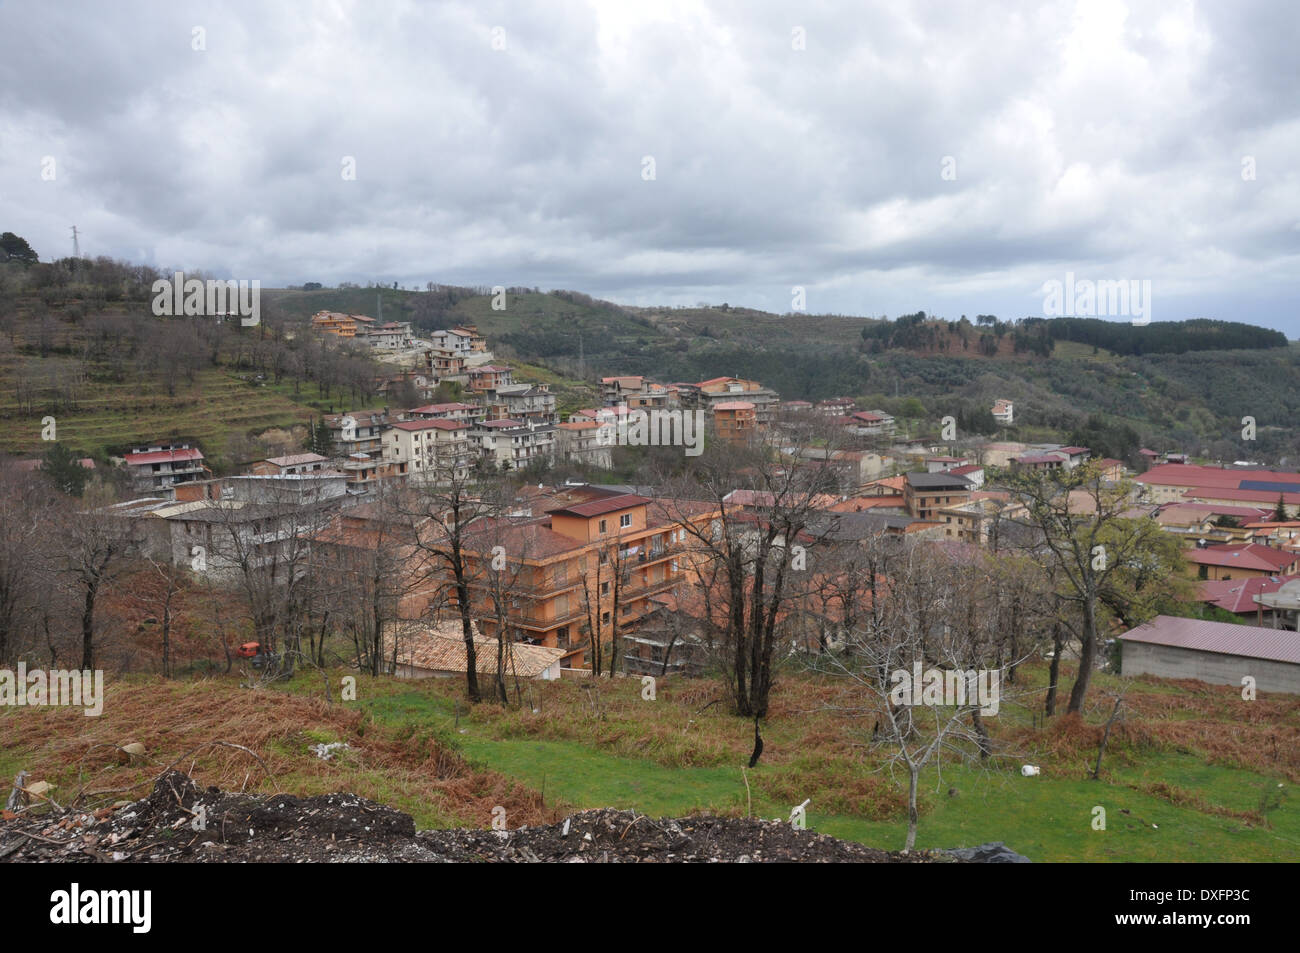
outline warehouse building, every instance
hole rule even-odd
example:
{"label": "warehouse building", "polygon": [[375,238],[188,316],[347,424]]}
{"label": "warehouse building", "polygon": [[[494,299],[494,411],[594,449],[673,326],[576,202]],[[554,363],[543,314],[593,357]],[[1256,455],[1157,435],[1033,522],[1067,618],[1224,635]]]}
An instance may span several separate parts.
{"label": "warehouse building", "polygon": [[1294,631],[1183,618],[1162,615],[1121,635],[1121,670],[1124,676],[1151,675],[1164,678],[1195,679],[1211,683],[1241,687],[1245,676],[1251,676],[1258,691],[1300,694],[1300,634]]}

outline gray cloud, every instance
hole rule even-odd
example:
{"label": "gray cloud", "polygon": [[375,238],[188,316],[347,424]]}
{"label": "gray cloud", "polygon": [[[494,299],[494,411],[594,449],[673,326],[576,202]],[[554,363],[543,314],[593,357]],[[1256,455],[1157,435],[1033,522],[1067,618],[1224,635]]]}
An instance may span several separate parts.
{"label": "gray cloud", "polygon": [[[1296,267],[1300,254],[1300,120],[1294,65],[1300,21],[1285,0],[1179,4],[1105,1],[984,4],[743,2],[371,3],[338,1],[313,4],[0,4],[0,227],[25,235],[46,259],[68,253],[68,225],[79,224],[86,252],[260,279],[265,285],[336,280],[538,285],[573,288],[631,303],[719,301],[787,310],[792,285],[806,286],[810,310],[881,314],[917,309],[1010,317],[1041,312],[1041,284],[1073,270],[1079,277],[1151,279],[1156,320],[1204,316],[1253,321],[1300,335]],[[39,179],[45,155],[59,163],[55,182]],[[343,156],[355,157],[356,181],[341,178]],[[642,157],[654,156],[656,179],[642,180]],[[956,161],[956,180],[940,177],[946,156]],[[1244,156],[1254,159],[1256,179],[1242,180]],[[791,48],[796,27],[806,35],[806,50]],[[206,50],[192,49],[195,28],[203,29]]]}

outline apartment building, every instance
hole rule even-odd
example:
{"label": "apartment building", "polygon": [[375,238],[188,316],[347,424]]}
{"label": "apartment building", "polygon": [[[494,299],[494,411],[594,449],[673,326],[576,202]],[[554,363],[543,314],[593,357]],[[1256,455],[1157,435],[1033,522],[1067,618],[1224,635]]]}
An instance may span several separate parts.
{"label": "apartment building", "polygon": [[766,428],[771,422],[781,398],[777,393],[756,381],[730,377],[720,377],[698,383],[682,394],[683,406],[701,407],[711,414],[715,404],[736,401],[744,401],[754,404],[756,424],[758,428]]}
{"label": "apartment building", "polygon": [[[695,577],[687,530],[681,520],[705,521],[720,515],[712,504],[666,504],[630,493],[605,493],[593,490],[591,499],[548,510],[543,517],[522,522],[490,521],[468,540],[476,606],[486,606],[492,585],[509,588],[506,623],[511,639],[565,650],[564,668],[591,667],[591,626],[598,626],[604,647],[660,607],[652,599]],[[478,624],[486,636],[495,637],[498,625],[493,612],[476,612]],[[495,546],[507,552],[508,566],[494,575],[487,569]]]}
{"label": "apartment building", "polygon": [[971,483],[964,477],[948,473],[925,473],[911,472],[906,474],[903,490],[904,500],[908,515],[921,520],[943,522],[939,512],[944,508],[968,502],[971,497]]}
{"label": "apartment building", "polygon": [[556,425],[556,451],[557,459],[607,469],[612,467],[612,448],[616,434],[614,426],[605,424],[593,419],[578,419]]}
{"label": "apartment building", "polygon": [[714,427],[718,439],[729,444],[740,446],[750,443],[754,438],[757,431],[757,411],[754,403],[747,401],[722,401],[713,404]]}
{"label": "apartment building", "polygon": [[471,426],[467,421],[434,418],[396,422],[384,434],[384,461],[392,466],[394,475],[413,481],[440,484],[463,481],[467,478],[473,455],[473,448],[469,440]]}
{"label": "apartment building", "polygon": [[557,419],[556,410],[556,398],[547,385],[511,384],[497,387],[487,400],[487,416],[545,423],[555,423]]}
{"label": "apartment building", "polygon": [[466,372],[468,380],[469,389],[479,393],[492,392],[514,383],[512,370],[509,366],[485,364],[475,367],[468,368]]}
{"label": "apartment building", "polygon": [[134,488],[138,490],[164,490],[179,484],[201,479],[207,474],[201,451],[187,443],[160,443],[134,448],[124,455],[124,464]]}
{"label": "apartment building", "polygon": [[407,411],[404,416],[409,420],[440,419],[466,422],[472,424],[485,418],[487,410],[479,405],[460,402],[447,402],[418,407]]}
{"label": "apartment building", "polygon": [[554,456],[556,440],[556,425],[509,419],[497,419],[478,422],[469,431],[469,439],[473,447],[485,464],[503,469],[523,469],[533,461]]}
{"label": "apartment building", "polygon": [[324,416],[323,421],[336,452],[343,457],[359,453],[382,452],[382,433],[391,422],[387,407],[380,410],[365,410]]}

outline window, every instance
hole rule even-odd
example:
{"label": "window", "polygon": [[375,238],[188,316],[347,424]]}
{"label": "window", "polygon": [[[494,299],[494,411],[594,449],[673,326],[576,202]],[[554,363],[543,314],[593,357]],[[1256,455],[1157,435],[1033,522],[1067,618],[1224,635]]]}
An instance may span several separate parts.
{"label": "window", "polygon": [[598,532],[601,534],[605,534],[607,531],[607,520],[602,519],[599,522]]}
{"label": "window", "polygon": [[620,516],[620,528],[629,528],[632,524],[632,514],[624,514]]}
{"label": "window", "polygon": [[602,549],[599,553],[599,562],[602,566],[608,562],[608,552]]}
{"label": "window", "polygon": [[609,593],[610,586],[610,582],[603,582],[601,585],[601,594],[605,595]]}
{"label": "window", "polygon": [[602,623],[609,623],[610,619],[610,613],[607,611],[602,614]]}

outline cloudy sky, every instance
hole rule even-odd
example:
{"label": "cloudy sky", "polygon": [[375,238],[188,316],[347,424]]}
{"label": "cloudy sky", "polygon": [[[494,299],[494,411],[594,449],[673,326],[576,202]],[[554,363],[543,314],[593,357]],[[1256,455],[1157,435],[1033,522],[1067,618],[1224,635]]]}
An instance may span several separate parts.
{"label": "cloudy sky", "polygon": [[1222,2],[731,2],[534,2],[58,3],[0,0],[0,228],[25,236],[45,261],[71,253],[70,225],[80,227],[83,252],[282,285],[310,280],[568,287],[628,304],[733,303],[786,312],[798,285],[810,311],[879,315],[914,311],[1010,317],[1044,313],[1044,282],[1066,279],[1151,281],[1153,320],[1217,317],[1300,331],[1300,11],[1291,0]]}

